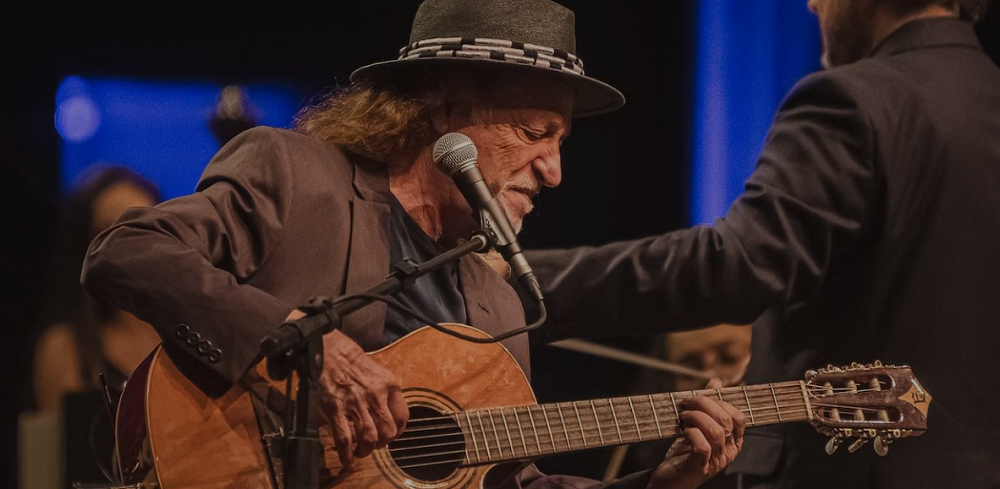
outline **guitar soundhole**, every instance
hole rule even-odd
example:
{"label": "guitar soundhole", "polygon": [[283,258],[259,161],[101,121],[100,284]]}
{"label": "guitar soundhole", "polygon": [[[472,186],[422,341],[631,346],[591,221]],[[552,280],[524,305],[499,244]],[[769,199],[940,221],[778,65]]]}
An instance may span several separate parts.
{"label": "guitar soundhole", "polygon": [[457,470],[464,460],[465,454],[465,440],[460,427],[455,419],[429,407],[421,406],[411,406],[409,420],[403,434],[388,446],[390,456],[398,468],[412,478],[427,482],[441,480],[450,476]]}

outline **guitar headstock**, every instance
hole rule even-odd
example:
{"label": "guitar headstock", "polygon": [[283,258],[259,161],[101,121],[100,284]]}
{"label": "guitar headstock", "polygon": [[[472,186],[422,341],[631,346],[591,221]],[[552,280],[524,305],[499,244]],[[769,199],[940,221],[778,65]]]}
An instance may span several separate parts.
{"label": "guitar headstock", "polygon": [[883,365],[879,360],[871,364],[852,363],[848,366],[838,367],[831,365],[815,371],[811,370],[806,373],[806,386],[808,390],[812,425],[818,432],[831,437],[826,446],[827,453],[832,455],[845,440],[857,438],[847,449],[853,453],[868,441],[873,440],[876,453],[886,456],[890,443],[899,438],[921,435],[927,428],[927,412],[931,397],[915,378],[909,366]]}

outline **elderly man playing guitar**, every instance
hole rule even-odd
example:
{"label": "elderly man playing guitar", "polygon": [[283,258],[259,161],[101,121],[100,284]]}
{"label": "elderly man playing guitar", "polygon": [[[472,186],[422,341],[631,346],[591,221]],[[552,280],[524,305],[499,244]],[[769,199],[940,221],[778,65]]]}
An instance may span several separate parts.
{"label": "elderly man playing guitar", "polygon": [[[456,0],[427,0],[416,15],[410,40],[398,59],[366,66],[352,74],[353,84],[301,112],[292,131],[258,127],[243,134],[224,147],[206,168],[195,193],[151,208],[133,209],[91,245],[83,280],[90,290],[153,324],[163,340],[163,354],[205,392],[222,392],[243,382],[261,360],[260,341],[285,320],[302,316],[295,306],[315,295],[336,296],[365,289],[384,278],[401,257],[425,260],[469,237],[478,226],[470,207],[450,177],[437,169],[431,151],[440,136],[457,131],[474,141],[484,181],[517,230],[542,187],[556,187],[561,181],[560,147],[570,134],[572,118],[613,111],[625,103],[617,89],[585,75],[575,49],[573,12],[546,0],[465,2]],[[400,376],[363,352],[376,350],[418,329],[423,323],[378,303],[344,318],[342,328],[325,335],[321,406],[336,454],[330,462],[341,479],[401,435],[410,413]],[[416,281],[394,299],[436,321],[470,324],[493,336],[524,326],[526,317],[501,260],[471,255]],[[741,449],[745,416],[721,397],[716,399],[700,396],[673,399],[671,418],[682,437],[659,467],[612,484],[664,488],[697,486],[732,461]],[[464,461],[470,465],[501,456],[527,460],[541,453],[546,437],[555,446],[554,412],[518,411],[516,406],[533,403],[530,394],[522,400],[499,400],[514,408],[482,422],[483,412],[462,427],[475,428],[476,453]],[[521,486],[588,484],[568,477],[542,476],[532,466],[510,481]],[[503,341],[507,352],[529,376],[527,338],[523,334]],[[639,439],[643,438],[637,413],[651,410],[630,405]],[[659,410],[652,406],[658,435],[666,435]],[[529,425],[550,425],[547,432],[525,435]],[[494,431],[496,423],[508,425],[504,437]],[[610,406],[592,404],[595,417]],[[583,448],[589,435],[580,421]],[[564,425],[568,449],[575,441]],[[243,485],[235,474],[227,485]]]}

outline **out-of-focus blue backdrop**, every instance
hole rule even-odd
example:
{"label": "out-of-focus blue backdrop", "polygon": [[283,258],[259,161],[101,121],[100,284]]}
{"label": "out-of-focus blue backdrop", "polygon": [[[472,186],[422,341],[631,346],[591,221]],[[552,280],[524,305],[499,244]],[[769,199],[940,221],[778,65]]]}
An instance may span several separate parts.
{"label": "out-of-focus blue backdrop", "polygon": [[[84,77],[72,75],[62,80],[56,93],[55,128],[61,138],[61,162],[60,181],[64,190],[87,168],[99,162],[128,166],[158,184],[166,199],[193,192],[199,176],[207,163],[219,148],[219,143],[210,131],[208,121],[212,116],[223,86],[218,83],[101,77]],[[261,124],[278,127],[289,127],[302,97],[292,88],[279,85],[250,84],[244,88]]]}

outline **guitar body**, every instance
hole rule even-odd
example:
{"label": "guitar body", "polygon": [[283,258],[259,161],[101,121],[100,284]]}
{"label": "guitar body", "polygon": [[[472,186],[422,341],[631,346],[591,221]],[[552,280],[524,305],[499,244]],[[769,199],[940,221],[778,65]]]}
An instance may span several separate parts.
{"label": "guitar body", "polygon": [[[120,461],[127,484],[156,480],[163,489],[198,487],[274,488],[281,479],[280,462],[265,448],[258,409],[251,398],[254,392],[270,388],[272,393],[285,393],[284,382],[267,381],[266,366],[263,362],[239,384],[220,397],[210,398],[181,373],[162,348],[157,350],[133,373],[120,402],[116,432]],[[537,404],[528,381],[510,353],[500,343],[482,344],[467,342],[425,327],[370,355],[372,359],[394,373],[400,381],[412,414],[414,408],[432,415],[472,409]],[[340,486],[355,488],[424,488],[428,489],[479,488],[492,465],[448,469],[431,477],[421,477],[425,468],[401,469],[385,447],[377,450],[370,456],[355,461],[353,470],[343,473],[327,426],[319,428],[327,470],[319,476],[325,487]],[[487,337],[480,330],[462,325],[448,325],[466,334]]]}

